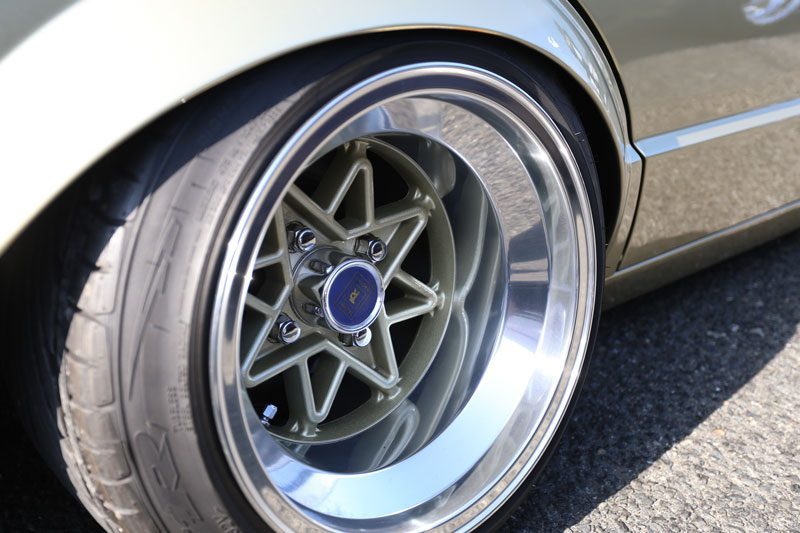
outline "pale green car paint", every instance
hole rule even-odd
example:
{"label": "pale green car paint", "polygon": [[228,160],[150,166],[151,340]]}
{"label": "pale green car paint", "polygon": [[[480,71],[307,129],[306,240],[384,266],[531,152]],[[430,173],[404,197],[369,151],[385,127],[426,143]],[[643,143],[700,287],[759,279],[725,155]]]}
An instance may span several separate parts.
{"label": "pale green car paint", "polygon": [[605,118],[615,144],[621,175],[600,177],[620,181],[620,207],[607,249],[608,302],[620,301],[800,225],[800,99],[800,16],[793,0],[696,3],[689,0],[654,0],[632,4],[623,0],[580,0],[587,21],[565,0],[536,0],[520,4],[510,0],[377,3],[357,0],[345,6],[307,1],[289,3],[240,1],[220,3],[86,0],[0,6],[0,146],[4,146],[4,173],[13,193],[0,196],[0,250],[4,249],[52,198],[101,156],[159,114],[243,70],[287,52],[335,38],[378,31],[429,28],[488,33],[519,42],[552,59],[581,84]]}
{"label": "pale green car paint", "polygon": [[609,297],[619,301],[800,226],[800,19],[800,3],[795,0],[755,0],[700,2],[689,0],[650,0],[633,4],[624,0],[582,0],[616,61],[629,105],[633,141],[647,164],[634,226],[620,271],[608,283]]}
{"label": "pale green car paint", "polygon": [[154,117],[243,70],[287,52],[334,38],[377,31],[423,28],[446,28],[495,34],[520,42],[559,63],[592,97],[611,130],[623,176],[610,179],[623,179],[618,238],[612,249],[620,256],[638,194],[639,176],[629,147],[624,105],[611,68],[586,23],[565,0],[539,0],[523,3],[506,0],[492,2],[452,0],[378,3],[361,0],[340,4],[306,1],[290,2],[213,2],[133,0],[117,2],[84,0],[61,12],[0,60],[0,146],[14,148],[4,155],[4,174],[25,185],[16,188],[13,195],[0,196],[0,250],[6,245],[45,204],[92,163]]}

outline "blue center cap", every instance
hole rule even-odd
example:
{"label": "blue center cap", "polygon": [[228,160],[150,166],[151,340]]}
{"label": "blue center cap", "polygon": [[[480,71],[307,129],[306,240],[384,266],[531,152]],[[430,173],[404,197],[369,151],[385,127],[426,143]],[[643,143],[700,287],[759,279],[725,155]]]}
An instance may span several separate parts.
{"label": "blue center cap", "polygon": [[331,273],[323,290],[323,306],[326,318],[332,328],[345,333],[353,333],[361,330],[370,325],[376,318],[383,302],[383,290],[380,274],[372,264],[366,261],[355,259],[341,264]]}

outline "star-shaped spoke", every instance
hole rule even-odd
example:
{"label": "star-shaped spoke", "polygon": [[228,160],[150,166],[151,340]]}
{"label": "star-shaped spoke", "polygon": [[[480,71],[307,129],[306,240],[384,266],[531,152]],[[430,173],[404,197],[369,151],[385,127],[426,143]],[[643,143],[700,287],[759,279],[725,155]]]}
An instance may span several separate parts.
{"label": "star-shaped spoke", "polygon": [[[424,281],[404,269],[404,263],[433,218],[441,228],[443,207],[420,167],[405,162],[405,171],[420,174],[410,179],[403,177],[407,190],[404,197],[388,199],[394,192],[379,191],[377,205],[375,185],[390,176],[376,176],[371,160],[370,151],[376,146],[385,152],[386,146],[375,140],[357,140],[345,144],[328,159],[324,169],[316,167],[313,172],[288,188],[283,203],[273,216],[252,266],[252,281],[244,302],[241,354],[241,375],[246,388],[251,389],[270,382],[278,385],[275,390],[285,392],[287,414],[280,426],[273,426],[272,431],[291,440],[304,441],[328,431],[328,419],[339,395],[345,378],[359,380],[370,392],[363,406],[375,417],[382,416],[376,406],[387,399],[400,402],[403,386],[391,330],[394,324],[436,313],[447,306],[443,290],[435,279]],[[383,287],[397,289],[370,326],[371,341],[363,345],[330,329],[321,318],[303,315],[306,306],[316,306],[316,314],[323,306],[316,301],[328,274],[316,266],[301,267],[297,260],[321,263],[329,267],[336,262],[331,250],[344,256],[357,255],[374,263],[381,275]],[[294,317],[301,331],[296,339],[283,343],[278,333],[288,317]],[[314,232],[317,248],[297,250],[297,227]],[[385,256],[370,255],[369,246],[377,241],[385,246]],[[302,273],[303,267],[319,273],[319,280]],[[299,299],[288,303],[292,293]],[[441,279],[451,279],[446,272]]]}
{"label": "star-shaped spoke", "polygon": [[344,241],[366,231],[374,223],[375,213],[374,182],[372,165],[367,156],[367,144],[360,141],[354,141],[337,151],[333,160],[313,192],[308,194],[295,184],[290,187],[285,201],[313,227],[331,241]]}

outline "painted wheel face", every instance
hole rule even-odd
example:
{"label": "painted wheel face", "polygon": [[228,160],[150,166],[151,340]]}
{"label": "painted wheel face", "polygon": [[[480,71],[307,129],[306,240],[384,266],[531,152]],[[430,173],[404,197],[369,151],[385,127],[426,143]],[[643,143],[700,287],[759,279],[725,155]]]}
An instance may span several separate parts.
{"label": "painted wheel face", "polygon": [[568,146],[547,114],[515,85],[489,72],[461,64],[425,63],[387,71],[350,88],[317,112],[282,148],[254,187],[229,241],[218,284],[212,319],[210,364],[213,408],[223,449],[243,493],[263,518],[275,528],[381,529],[394,526],[424,530],[439,526],[457,529],[475,526],[500,506],[538,462],[565,413],[580,374],[591,331],[597,270],[593,222],[584,184]]}
{"label": "painted wheel face", "polygon": [[[349,458],[353,465],[342,463],[343,452],[306,447],[356,438],[388,416],[415,388],[433,360],[446,334],[455,290],[455,248],[447,212],[426,172],[389,140],[359,137],[324,154],[298,176],[273,216],[255,258],[243,310],[240,349],[242,378],[255,410],[262,414],[269,408],[268,432],[282,439],[304,445],[291,447],[296,454],[320,456],[320,465],[354,472],[365,459]],[[298,333],[288,341],[281,338],[281,326],[289,322]],[[312,234],[314,244],[304,246],[297,240]],[[395,140],[406,143],[420,140],[403,134]]]}

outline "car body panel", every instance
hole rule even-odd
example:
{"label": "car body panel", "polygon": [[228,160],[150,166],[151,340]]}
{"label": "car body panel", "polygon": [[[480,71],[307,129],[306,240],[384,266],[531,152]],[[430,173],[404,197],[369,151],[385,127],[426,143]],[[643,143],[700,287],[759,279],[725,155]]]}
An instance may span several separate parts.
{"label": "car body panel", "polygon": [[673,132],[644,139],[636,143],[645,157],[647,171],[635,226],[622,266],[626,267],[757,217],[763,213],[785,206],[800,198],[800,98]]}
{"label": "car body panel", "polygon": [[[293,50],[347,36],[431,28],[488,34],[520,43],[560,65],[591,97],[611,130],[621,176],[601,176],[601,180],[620,180],[620,207],[607,248],[607,303],[619,302],[799,226],[800,156],[795,148],[800,138],[800,66],[797,0],[695,3],[688,0],[654,0],[633,5],[623,0],[578,0],[585,19],[565,0],[466,2],[450,0],[382,5],[356,0],[345,8],[306,0],[292,3],[235,1],[218,3],[88,0],[76,2],[54,0],[28,8],[26,3],[2,7],[3,27],[14,28],[0,39],[0,146],[4,146],[4,173],[13,193],[0,196],[0,252],[63,189],[89,166],[152,119],[238,73]],[[766,14],[752,10],[755,4],[781,8]]]}
{"label": "car body panel", "polygon": [[768,23],[759,23],[749,8],[766,2],[757,0],[722,0],[699,2],[695,0],[648,0],[632,3],[628,0],[580,0],[597,26],[618,67],[630,108],[631,130],[634,141],[797,98],[800,91],[800,3],[793,0],[771,0],[773,4],[783,5],[786,9]]}
{"label": "car body panel", "polygon": [[605,308],[611,307],[723,260],[792,231],[800,227],[800,200],[756,216],[744,222],[696,240],[649,259],[621,269],[606,279],[605,291],[603,304]]}
{"label": "car body panel", "polygon": [[48,201],[102,155],[156,116],[235,74],[287,52],[332,39],[371,32],[421,28],[441,28],[494,34],[521,43],[555,61],[577,80],[595,102],[612,133],[622,174],[620,212],[609,250],[611,270],[618,264],[632,222],[640,179],[637,153],[629,145],[623,100],[612,70],[587,24],[566,1],[536,0],[523,3],[506,0],[491,2],[451,0],[432,2],[421,0],[384,4],[355,0],[344,6],[307,0],[289,3],[239,1],[198,3],[188,0],[166,2],[85,0],[63,10],[0,60],[0,146],[6,147],[3,172],[21,183],[12,194],[0,195],[0,251]]}
{"label": "car body panel", "polygon": [[[704,245],[709,235],[736,232],[736,228],[772,219],[761,215],[791,204],[800,197],[800,69],[800,2],[796,0],[744,0],[740,2],[697,2],[693,0],[650,0],[632,5],[624,0],[583,0],[583,4],[603,36],[617,64],[629,104],[633,142],[644,159],[645,172],[635,223],[621,268],[631,267],[690,244]],[[642,271],[652,271],[656,262]]]}
{"label": "car body panel", "polygon": [[0,2],[0,59],[4,56],[29,36],[38,28],[61,11],[76,1],[74,0],[38,0],[34,2]]}

